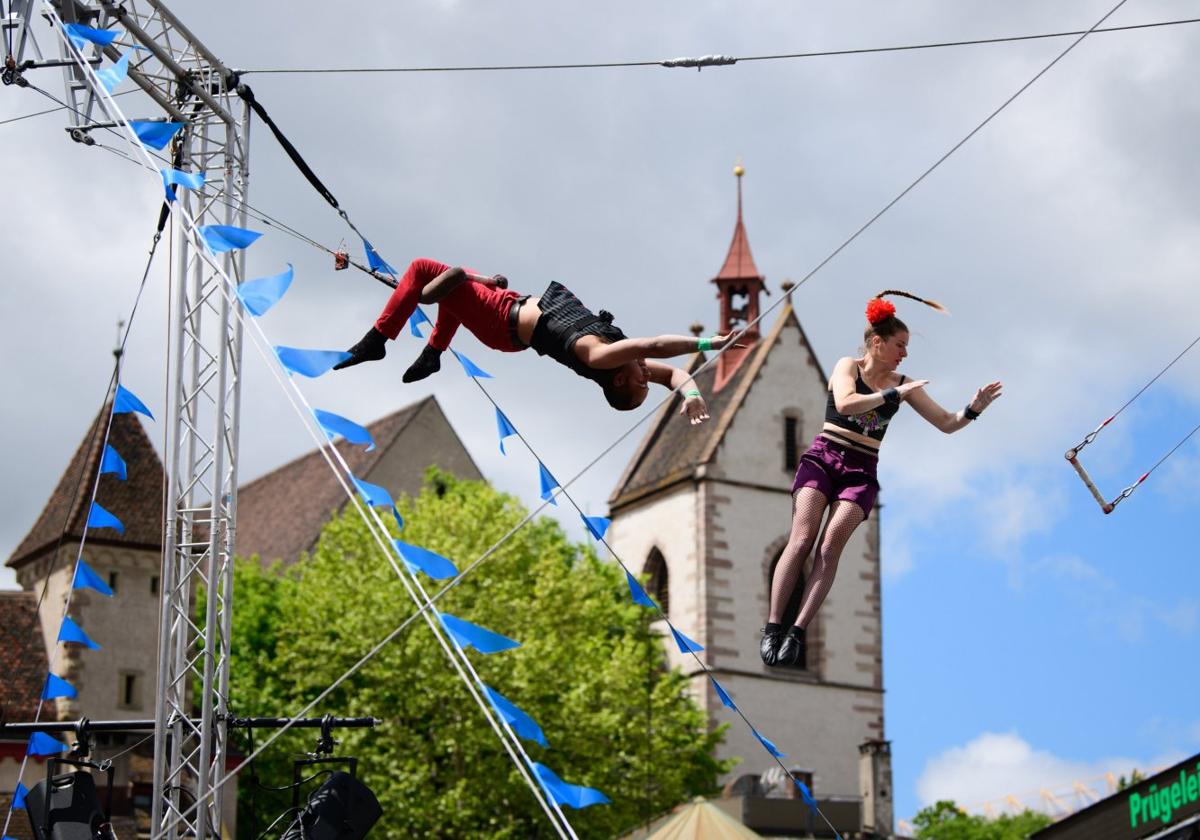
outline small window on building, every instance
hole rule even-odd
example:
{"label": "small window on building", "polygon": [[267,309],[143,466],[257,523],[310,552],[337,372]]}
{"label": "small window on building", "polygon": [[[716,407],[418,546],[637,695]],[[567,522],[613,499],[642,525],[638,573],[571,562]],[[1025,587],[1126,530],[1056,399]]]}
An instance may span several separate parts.
{"label": "small window on building", "polygon": [[109,571],[108,578],[108,587],[115,593],[118,587],[118,579],[119,575],[117,571]]}
{"label": "small window on building", "polygon": [[142,709],[142,679],[140,674],[133,672],[120,672],[119,677],[119,691],[118,706],[125,709]]}
{"label": "small window on building", "polygon": [[157,595],[159,591],[159,576],[150,576],[150,594]]}
{"label": "small window on building", "polygon": [[797,417],[791,416],[784,416],[783,433],[784,469],[790,473],[794,472],[798,466],[799,456],[799,421]]}
{"label": "small window on building", "polygon": [[669,575],[665,559],[660,551],[656,548],[651,551],[647,561],[644,570],[647,577],[648,593],[659,606],[664,614],[669,616]]}

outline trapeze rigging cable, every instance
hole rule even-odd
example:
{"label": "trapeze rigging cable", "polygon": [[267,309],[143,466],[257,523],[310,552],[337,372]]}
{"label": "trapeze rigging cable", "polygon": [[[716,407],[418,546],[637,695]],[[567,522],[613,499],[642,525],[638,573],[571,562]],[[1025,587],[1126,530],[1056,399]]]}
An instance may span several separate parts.
{"label": "trapeze rigging cable", "polygon": [[[1122,0],[1091,29],[1086,31],[1073,43],[1015,94],[1011,97],[978,126],[957,144],[948,152],[899,195],[894,199],[881,211],[873,217],[804,278],[801,283],[805,282],[813,276],[826,264],[863,232],[877,219],[892,206],[897,202],[946,159],[977,132],[1027,88],[1068,52],[1072,49],[1088,34],[1096,29],[1099,25],[1124,4],[1125,0]],[[526,522],[531,520],[533,513],[519,525],[513,529],[495,545],[486,552],[482,557],[478,559],[452,582],[431,598],[427,599],[425,606],[420,608],[418,613],[425,611],[444,594],[464,577],[466,573],[475,567],[493,552],[517,530]],[[375,655],[386,644],[398,636],[401,631],[417,617],[413,615],[403,625],[391,634],[382,642],[370,651],[366,657],[349,672],[333,684],[322,696],[324,696],[338,684],[343,681],[364,664],[371,657]],[[618,439],[618,443],[630,434],[654,412],[649,412],[624,434]],[[747,330],[764,317],[769,312],[773,310],[781,301],[775,303],[770,307],[752,323],[747,325]],[[706,361],[696,373],[699,373],[719,357],[723,349]],[[675,397],[677,393],[673,392],[659,404],[659,407]],[[611,451],[612,446],[604,452]],[[577,480],[578,476],[570,481]],[[231,773],[226,780],[233,774]],[[229,278],[225,278],[227,282]],[[344,489],[348,489],[343,485]]]}
{"label": "trapeze rigging cable", "polygon": [[1197,23],[1200,17],[1092,29],[902,45],[745,56],[739,57],[713,55],[691,58],[583,63],[530,63],[506,65],[412,66],[404,67],[290,68],[239,69],[239,74],[347,74],[467,72],[597,69],[647,67],[685,68],[730,65],[738,63],[903,52],[1060,38],[1089,34],[1119,32]]}
{"label": "trapeze rigging cable", "polygon": [[1064,456],[1073,467],[1091,494],[1106,515],[1111,513],[1121,501],[1127,498],[1164,462],[1169,458],[1200,429],[1199,424],[1189,432],[1152,466],[1126,487],[1111,501],[1106,500],[1078,458],[1079,453],[1096,439],[1100,432],[1111,423],[1172,367],[1200,342],[1199,335],[1193,341],[1147,382],[1114,413],[1103,421],[1077,444],[1066,452]]}
{"label": "trapeze rigging cable", "polygon": [[[805,282],[813,276],[847,246],[931,173],[1005,108],[1083,40],[1083,38],[1119,9],[1127,0],[1121,0],[1094,25],[1063,51],[1016,92],[1006,100],[977,126],[925,171],[911,184],[871,218],[800,281]],[[461,581],[514,534],[550,503],[545,500],[542,505],[528,515],[480,557],[467,567],[448,584],[428,600],[423,610],[431,608],[433,604]],[[566,484],[560,485],[566,495],[565,489],[589,469],[651,416],[668,401],[674,399],[677,392],[673,391],[652,411],[646,413],[624,433],[606,450]],[[415,615],[409,617],[378,646],[368,654],[368,658],[383,647],[382,645],[399,636],[415,619]],[[757,318],[743,329],[742,333],[753,326],[781,303],[782,299],[767,309]],[[723,347],[702,365],[693,375],[700,373],[715,361],[724,351]],[[752,725],[739,710],[739,713],[748,725]],[[780,761],[781,766],[787,773],[787,768]],[[572,504],[578,507],[572,498]]]}

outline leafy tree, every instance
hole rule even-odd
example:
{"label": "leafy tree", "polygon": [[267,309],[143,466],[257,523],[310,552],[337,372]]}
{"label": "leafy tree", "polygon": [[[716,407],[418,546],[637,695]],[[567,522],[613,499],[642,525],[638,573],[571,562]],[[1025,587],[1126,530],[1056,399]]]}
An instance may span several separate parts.
{"label": "leafy tree", "polygon": [[[531,715],[541,725],[551,749],[523,742],[532,759],[551,767],[563,780],[602,789],[613,803],[566,814],[581,837],[610,837],[695,795],[714,792],[717,777],[733,765],[711,757],[724,729],[710,730],[705,714],[687,693],[687,679],[677,670],[667,670],[661,639],[650,633],[647,612],[631,603],[622,572],[586,547],[570,543],[558,523],[543,517],[522,528],[479,568],[438,602],[438,608],[523,642],[520,648],[488,656],[468,653],[483,680]],[[339,754],[359,757],[359,774],[378,796],[384,811],[373,837],[553,837],[548,821],[422,619],[418,620],[312,711],[312,715],[375,716],[385,722],[375,730],[338,730]],[[237,562],[230,692],[238,716],[294,714],[416,610],[357,513],[350,509],[325,527],[313,553],[288,569],[263,569],[255,559]],[[481,483],[432,472],[420,496],[400,503],[405,523],[403,539],[453,559],[462,568],[506,534],[526,513],[518,501]],[[287,733],[256,765],[263,783],[279,786],[291,780],[291,754],[313,748],[314,732]],[[257,830],[285,806],[279,796],[257,793]],[[239,819],[248,837],[253,783],[242,775]],[[438,588],[422,578],[430,595]]]}
{"label": "leafy tree", "polygon": [[1119,777],[1116,790],[1121,791],[1134,786],[1145,780],[1146,776],[1135,768],[1131,772],[1129,779],[1123,775]]}
{"label": "leafy tree", "polygon": [[1033,833],[1051,824],[1051,818],[1042,813],[1029,810],[1013,815],[1002,815],[994,819],[963,813],[953,801],[943,800],[918,812],[913,822],[918,840],[1023,840]]}

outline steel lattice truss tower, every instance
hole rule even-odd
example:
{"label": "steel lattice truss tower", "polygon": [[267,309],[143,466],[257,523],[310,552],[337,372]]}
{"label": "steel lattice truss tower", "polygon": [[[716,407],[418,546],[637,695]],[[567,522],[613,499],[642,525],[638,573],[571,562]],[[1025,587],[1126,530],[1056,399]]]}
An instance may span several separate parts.
{"label": "steel lattice truss tower", "polygon": [[[223,789],[213,790],[225,773],[227,751],[226,730],[236,502],[242,333],[217,266],[239,283],[244,276],[244,251],[214,257],[197,250],[199,243],[178,211],[172,218],[171,306],[167,465],[169,485],[164,526],[154,765],[153,835],[167,837],[220,837]],[[64,22],[124,30],[128,40],[145,48],[131,55],[129,77],[152,101],[137,96],[134,108],[154,110],[130,115],[185,123],[169,150],[174,168],[206,174],[203,190],[178,190],[178,201],[197,224],[245,225],[249,110],[236,94],[236,77],[158,0],[99,1],[53,0],[54,13]],[[59,42],[73,137],[88,142],[88,127],[98,121],[114,122],[57,33],[49,33],[44,43]],[[8,4],[5,22],[18,66],[24,56],[45,63],[31,24],[44,13],[52,19],[41,2],[16,0]],[[87,45],[86,58],[115,60],[123,50],[115,44],[105,49]]]}

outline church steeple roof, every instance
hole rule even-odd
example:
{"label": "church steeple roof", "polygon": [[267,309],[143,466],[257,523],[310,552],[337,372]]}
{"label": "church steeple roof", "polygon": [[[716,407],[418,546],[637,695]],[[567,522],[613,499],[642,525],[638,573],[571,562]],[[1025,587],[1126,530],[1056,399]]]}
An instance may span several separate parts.
{"label": "church steeple roof", "polygon": [[724,264],[713,282],[724,280],[741,280],[761,277],[753,258],[743,222],[742,203],[742,178],[746,170],[739,164],[734,171],[737,178],[737,217],[732,240]]}
{"label": "church steeple roof", "polygon": [[[109,443],[127,464],[127,478],[123,481],[110,474],[101,476],[96,500],[124,524],[125,534],[105,530],[89,534],[89,542],[128,545],[141,548],[157,549],[161,547],[163,474],[161,462],[136,414],[113,415]],[[106,404],[96,416],[34,525],[7,561],[8,567],[17,568],[55,547],[59,539],[78,541],[86,529],[91,486],[100,463],[104,430],[112,406]]]}

